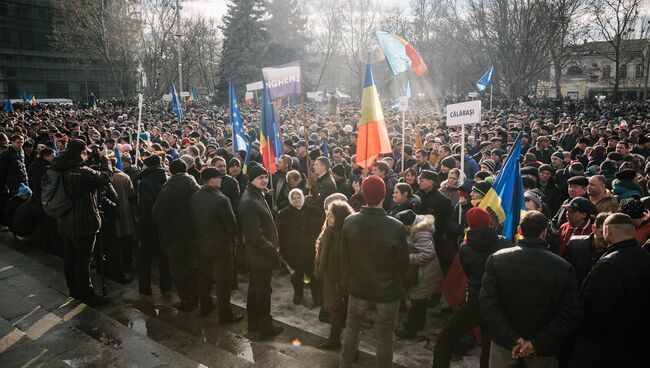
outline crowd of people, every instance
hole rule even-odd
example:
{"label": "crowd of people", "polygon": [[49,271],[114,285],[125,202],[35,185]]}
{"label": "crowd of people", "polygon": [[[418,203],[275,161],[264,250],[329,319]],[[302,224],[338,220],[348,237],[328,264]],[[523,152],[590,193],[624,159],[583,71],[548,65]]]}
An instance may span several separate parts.
{"label": "crowd of people", "polygon": [[[111,302],[92,284],[91,267],[118,283],[131,283],[136,275],[140,294],[152,295],[152,267],[157,267],[160,292],[175,290],[179,297],[178,310],[208,316],[216,306],[220,323],[233,323],[244,319],[230,308],[230,293],[238,287],[238,274],[248,274],[247,330],[267,339],[283,332],[270,315],[273,271],[289,272],[294,304],[303,304],[308,289],[311,305],[320,307],[319,321],[332,325],[323,349],[341,349],[340,367],[350,367],[357,354],[360,333],[370,310],[377,330],[377,367],[391,367],[394,338],[410,340],[425,330],[427,311],[445,298],[454,311],[434,345],[433,367],[448,367],[461,340],[482,342],[480,367],[649,367],[650,355],[644,344],[650,325],[650,132],[650,105],[636,102],[586,104],[559,100],[498,100],[494,109],[483,112],[483,123],[466,127],[464,164],[461,170],[461,130],[445,125],[445,117],[427,102],[411,105],[403,131],[397,111],[385,110],[385,121],[394,152],[378,156],[370,168],[356,165],[358,102],[330,100],[326,106],[315,104],[280,108],[278,114],[283,153],[273,173],[263,166],[258,124],[259,108],[241,107],[249,150],[234,150],[227,107],[198,102],[187,104],[180,122],[167,104],[152,101],[144,105],[140,131],[137,104],[126,101],[100,101],[96,107],[77,105],[15,105],[13,111],[0,113],[0,224],[23,242],[42,247],[64,258],[64,271],[70,294],[93,307]],[[521,171],[526,210],[519,227],[519,238],[512,242],[502,236],[498,215],[481,207],[518,134],[522,144]],[[452,303],[442,290],[455,287],[446,276],[463,273],[463,301]],[[406,321],[398,327],[399,315],[406,310]],[[216,284],[216,303],[211,294]]]}

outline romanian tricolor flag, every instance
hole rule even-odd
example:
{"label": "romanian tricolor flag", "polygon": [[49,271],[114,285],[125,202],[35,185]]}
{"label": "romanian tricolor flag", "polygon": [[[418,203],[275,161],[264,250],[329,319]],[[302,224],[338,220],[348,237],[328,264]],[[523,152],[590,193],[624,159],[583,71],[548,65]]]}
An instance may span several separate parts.
{"label": "romanian tricolor flag", "polygon": [[366,72],[361,104],[361,116],[358,125],[357,133],[358,135],[356,157],[356,163],[363,168],[368,168],[373,164],[379,154],[384,154],[392,152],[383,113],[374,80],[372,68],[370,63],[367,63]]}
{"label": "romanian tricolor flag", "polygon": [[275,114],[272,102],[270,100],[269,93],[265,83],[263,89],[263,106],[259,124],[260,126],[260,152],[262,155],[264,166],[271,173],[276,173],[276,161],[282,154],[282,142],[280,141],[278,128],[276,123]]}
{"label": "romanian tricolor flag", "polygon": [[418,77],[424,75],[428,70],[427,66],[416,49],[402,38],[392,33],[383,31],[376,31],[375,34],[379,44],[383,51],[392,73],[395,75],[406,71],[412,69]]}
{"label": "romanian tricolor flag", "polygon": [[503,227],[502,235],[512,242],[516,237],[522,213],[525,212],[525,203],[523,194],[523,186],[520,171],[520,158],[522,149],[521,140],[522,133],[519,133],[505,162],[493,185],[479,205],[479,207],[489,209],[495,213]]}

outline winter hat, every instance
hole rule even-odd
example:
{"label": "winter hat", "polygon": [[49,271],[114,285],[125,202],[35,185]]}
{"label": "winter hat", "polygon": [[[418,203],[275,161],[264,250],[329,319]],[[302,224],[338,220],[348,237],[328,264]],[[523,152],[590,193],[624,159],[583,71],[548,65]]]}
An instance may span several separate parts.
{"label": "winter hat", "polygon": [[637,176],[637,172],[633,169],[625,169],[618,171],[615,175],[617,179],[622,180],[632,180]]}
{"label": "winter hat", "polygon": [[557,151],[553,153],[551,157],[553,158],[553,157],[557,158],[561,160],[564,160],[564,155],[562,151]]}
{"label": "winter hat", "polygon": [[150,136],[149,132],[145,131],[144,131],[140,133],[140,139],[144,141],[148,141],[150,140]]}
{"label": "winter hat", "polygon": [[588,178],[582,175],[578,175],[580,176],[574,176],[570,178],[567,180],[567,184],[571,185],[571,184],[587,187],[589,182],[588,183]]}
{"label": "winter hat", "polygon": [[538,195],[533,192],[529,190],[524,193],[524,199],[532,201],[536,205],[538,209],[541,209],[542,207],[542,200]]}
{"label": "winter hat", "polygon": [[162,162],[161,157],[158,155],[153,155],[143,160],[143,163],[149,168],[156,168],[161,166]]}
{"label": "winter hat", "polygon": [[385,199],[386,193],[386,189],[384,181],[379,177],[375,175],[371,175],[362,181],[362,193],[364,199],[368,205],[375,206],[379,204],[381,200]]}
{"label": "winter hat", "polygon": [[210,179],[220,177],[218,178],[222,178],[227,175],[226,174],[213,167],[207,167],[201,171],[200,176],[201,181],[206,182]]}
{"label": "winter hat", "polygon": [[345,167],[341,164],[337,164],[332,167],[332,172],[338,176],[341,177],[346,177],[345,172]]}
{"label": "winter hat", "polygon": [[26,184],[22,183],[20,183],[19,186],[17,196],[30,196],[32,195],[32,191]]}
{"label": "winter hat", "polygon": [[189,155],[183,155],[179,158],[186,164],[186,166],[194,165],[195,163],[195,161],[193,157]]}
{"label": "winter hat", "polygon": [[456,161],[453,157],[449,156],[450,157],[447,157],[441,161],[441,165],[450,169],[456,168]]}
{"label": "winter hat", "polygon": [[492,227],[493,223],[492,219],[489,213],[485,209],[478,207],[473,207],[466,213],[467,224],[471,229],[475,229],[485,227]]}
{"label": "winter hat", "polygon": [[88,152],[92,151],[89,149],[84,141],[79,139],[73,139],[71,140],[70,140],[66,148],[66,152],[67,151],[74,154],[79,154],[84,151]]}
{"label": "winter hat", "polygon": [[477,183],[476,182],[472,188],[472,191],[477,193],[485,197],[492,186],[489,182],[485,181]]}
{"label": "winter hat", "polygon": [[521,168],[520,173],[521,171],[521,175],[528,175],[537,177],[538,175],[538,169],[534,167],[528,166]]}
{"label": "winter hat", "polygon": [[249,181],[253,181],[255,179],[260,176],[267,175],[268,177],[268,171],[263,167],[259,165],[258,165],[248,168],[247,173],[247,174],[249,178]]}
{"label": "winter hat", "polygon": [[491,159],[486,159],[481,162],[482,165],[486,165],[490,171],[490,172],[494,172],[496,168],[496,166],[495,162]]}
{"label": "winter hat", "polygon": [[480,171],[475,174],[474,179],[479,179],[484,181],[489,177],[492,175],[489,172],[485,171]]}
{"label": "winter hat", "polygon": [[187,172],[187,167],[184,161],[180,159],[177,159],[172,161],[169,167],[171,174],[174,175]]}
{"label": "winter hat", "polygon": [[229,169],[234,166],[241,167],[241,163],[239,159],[235,158],[232,158],[228,163],[227,168]]}
{"label": "winter hat", "polygon": [[611,175],[615,174],[617,170],[617,166],[615,162],[614,161],[606,160],[607,161],[603,161],[600,165],[600,174]]}
{"label": "winter hat", "polygon": [[621,213],[626,214],[632,219],[638,219],[643,218],[646,212],[646,208],[640,200],[635,198],[629,198],[621,201],[619,208]]}
{"label": "winter hat", "polygon": [[411,210],[405,210],[396,214],[395,217],[398,220],[404,225],[406,226],[411,225],[413,224],[416,218],[416,214]]}
{"label": "winter hat", "polygon": [[544,164],[539,167],[538,172],[539,173],[546,171],[551,173],[552,175],[553,173],[553,169],[550,165],[546,164]]}
{"label": "winter hat", "polygon": [[584,166],[580,163],[578,162],[574,162],[576,163],[572,163],[568,168],[568,171],[571,176],[579,176],[584,175],[584,170],[585,172]]}

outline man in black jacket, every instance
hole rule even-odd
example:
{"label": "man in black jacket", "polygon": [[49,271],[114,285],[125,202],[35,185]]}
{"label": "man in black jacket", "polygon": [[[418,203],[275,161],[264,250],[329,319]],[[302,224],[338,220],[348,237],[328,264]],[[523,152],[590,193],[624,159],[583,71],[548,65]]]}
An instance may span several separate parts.
{"label": "man in black jacket", "polygon": [[200,188],[194,177],[186,172],[187,167],[183,160],[173,160],[169,167],[172,175],[167,181],[160,192],[152,210],[152,218],[159,226],[161,245],[169,254],[173,280],[181,301],[173,305],[181,311],[190,312],[198,305],[198,249],[196,245],[190,207],[190,198]]}
{"label": "man in black jacket", "polygon": [[586,236],[574,236],[570,238],[566,249],[563,258],[569,262],[574,268],[577,280],[577,284],[579,288],[595,264],[605,251],[607,245],[603,236],[603,225],[605,220],[611,213],[607,212],[599,213],[594,221],[593,230],[593,234]]}
{"label": "man in black jacket", "polygon": [[239,235],[238,228],[234,213],[227,197],[220,192],[222,180],[225,175],[216,168],[208,167],[201,172],[201,180],[203,184],[200,190],[192,195],[190,204],[193,223],[199,250],[199,296],[202,316],[207,316],[214,307],[211,295],[213,276],[216,270],[217,279],[216,283],[219,318],[219,323],[231,323],[239,321],[244,317],[240,314],[234,316],[230,304],[230,291],[233,274],[233,238]]}
{"label": "man in black jacket", "polygon": [[647,345],[647,334],[650,329],[650,317],[647,312],[650,308],[650,256],[635,240],[633,223],[628,215],[618,213],[608,216],[603,225],[603,234],[608,246],[605,252],[584,281],[581,298],[583,307],[583,316],[576,334],[575,350],[570,366],[596,368],[603,367],[615,367],[638,368],[650,366],[650,355]]}
{"label": "man in black jacket", "polygon": [[316,185],[311,189],[311,199],[309,204],[323,209],[324,200],[330,195],[336,192],[336,184],[330,173],[330,162],[328,158],[320,156],[314,162],[314,174],[316,175],[317,179]]}
{"label": "man in black jacket", "polygon": [[465,333],[475,326],[480,326],[483,342],[480,363],[480,368],[487,368],[489,364],[489,357],[490,345],[488,328],[480,308],[479,295],[487,258],[498,250],[513,246],[510,242],[497,234],[490,214],[483,208],[475,207],[466,212],[467,224],[470,229],[467,233],[466,241],[460,246],[459,251],[460,262],[467,277],[467,295],[466,300],[452,316],[439,337],[434,349],[433,360],[433,368],[449,367],[454,346]]}
{"label": "man in black jacket", "polygon": [[143,170],[137,177],[137,184],[138,201],[136,222],[140,239],[140,244],[136,253],[137,260],[139,292],[145,295],[152,296],[151,285],[151,268],[153,261],[157,258],[160,289],[163,293],[171,291],[171,277],[168,254],[160,245],[158,227],[152,218],[152,209],[167,179],[167,174],[161,166],[162,162],[161,157],[157,155],[153,155],[143,160],[144,166]]}
{"label": "man in black jacket", "polygon": [[277,230],[269,207],[264,197],[269,180],[268,173],[261,165],[251,167],[248,171],[249,183],[240,200],[238,214],[244,242],[247,262],[250,269],[250,276],[247,296],[248,332],[260,331],[260,338],[268,338],[281,334],[284,328],[273,325],[270,313],[271,297],[271,271],[279,266],[279,243]]}
{"label": "man in black jacket", "polygon": [[376,310],[377,344],[377,367],[392,367],[393,349],[393,333],[397,324],[400,300],[404,295],[403,284],[409,260],[405,230],[401,222],[389,216],[382,207],[386,192],[384,181],[376,175],[371,175],[362,182],[362,193],[367,205],[362,208],[360,212],[349,216],[345,221],[342,232],[342,255],[343,280],[348,280],[342,288],[347,288],[349,295],[349,304],[343,346],[340,359],[340,367],[349,368],[357,352],[362,326],[369,310]]}
{"label": "man in black jacket", "polygon": [[12,225],[4,223],[8,221],[5,217],[5,206],[7,201],[16,195],[21,184],[28,185],[28,178],[25,165],[25,156],[22,147],[24,143],[24,137],[20,134],[11,135],[10,144],[5,151],[1,151],[0,156],[0,225],[5,226]]}
{"label": "man in black jacket", "polygon": [[519,240],[517,246],[498,251],[488,258],[479,297],[481,309],[489,327],[492,344],[490,352],[490,365],[495,367],[514,366],[518,359],[523,359],[525,364],[530,367],[547,367],[551,365],[562,344],[575,326],[579,315],[578,295],[575,275],[571,265],[548,249],[545,240],[547,229],[547,218],[539,211],[528,211],[521,220],[520,230],[524,238]]}

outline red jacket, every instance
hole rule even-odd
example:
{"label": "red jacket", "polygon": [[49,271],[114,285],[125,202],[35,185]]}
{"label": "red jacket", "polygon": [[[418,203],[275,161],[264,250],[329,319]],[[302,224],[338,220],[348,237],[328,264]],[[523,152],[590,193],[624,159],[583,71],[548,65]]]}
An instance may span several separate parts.
{"label": "red jacket", "polygon": [[585,235],[590,235],[593,231],[592,226],[592,222],[590,218],[588,218],[586,223],[582,227],[576,228],[572,227],[569,222],[562,224],[559,229],[559,234],[561,239],[560,246],[558,254],[562,257],[566,249],[568,243],[572,236]]}

